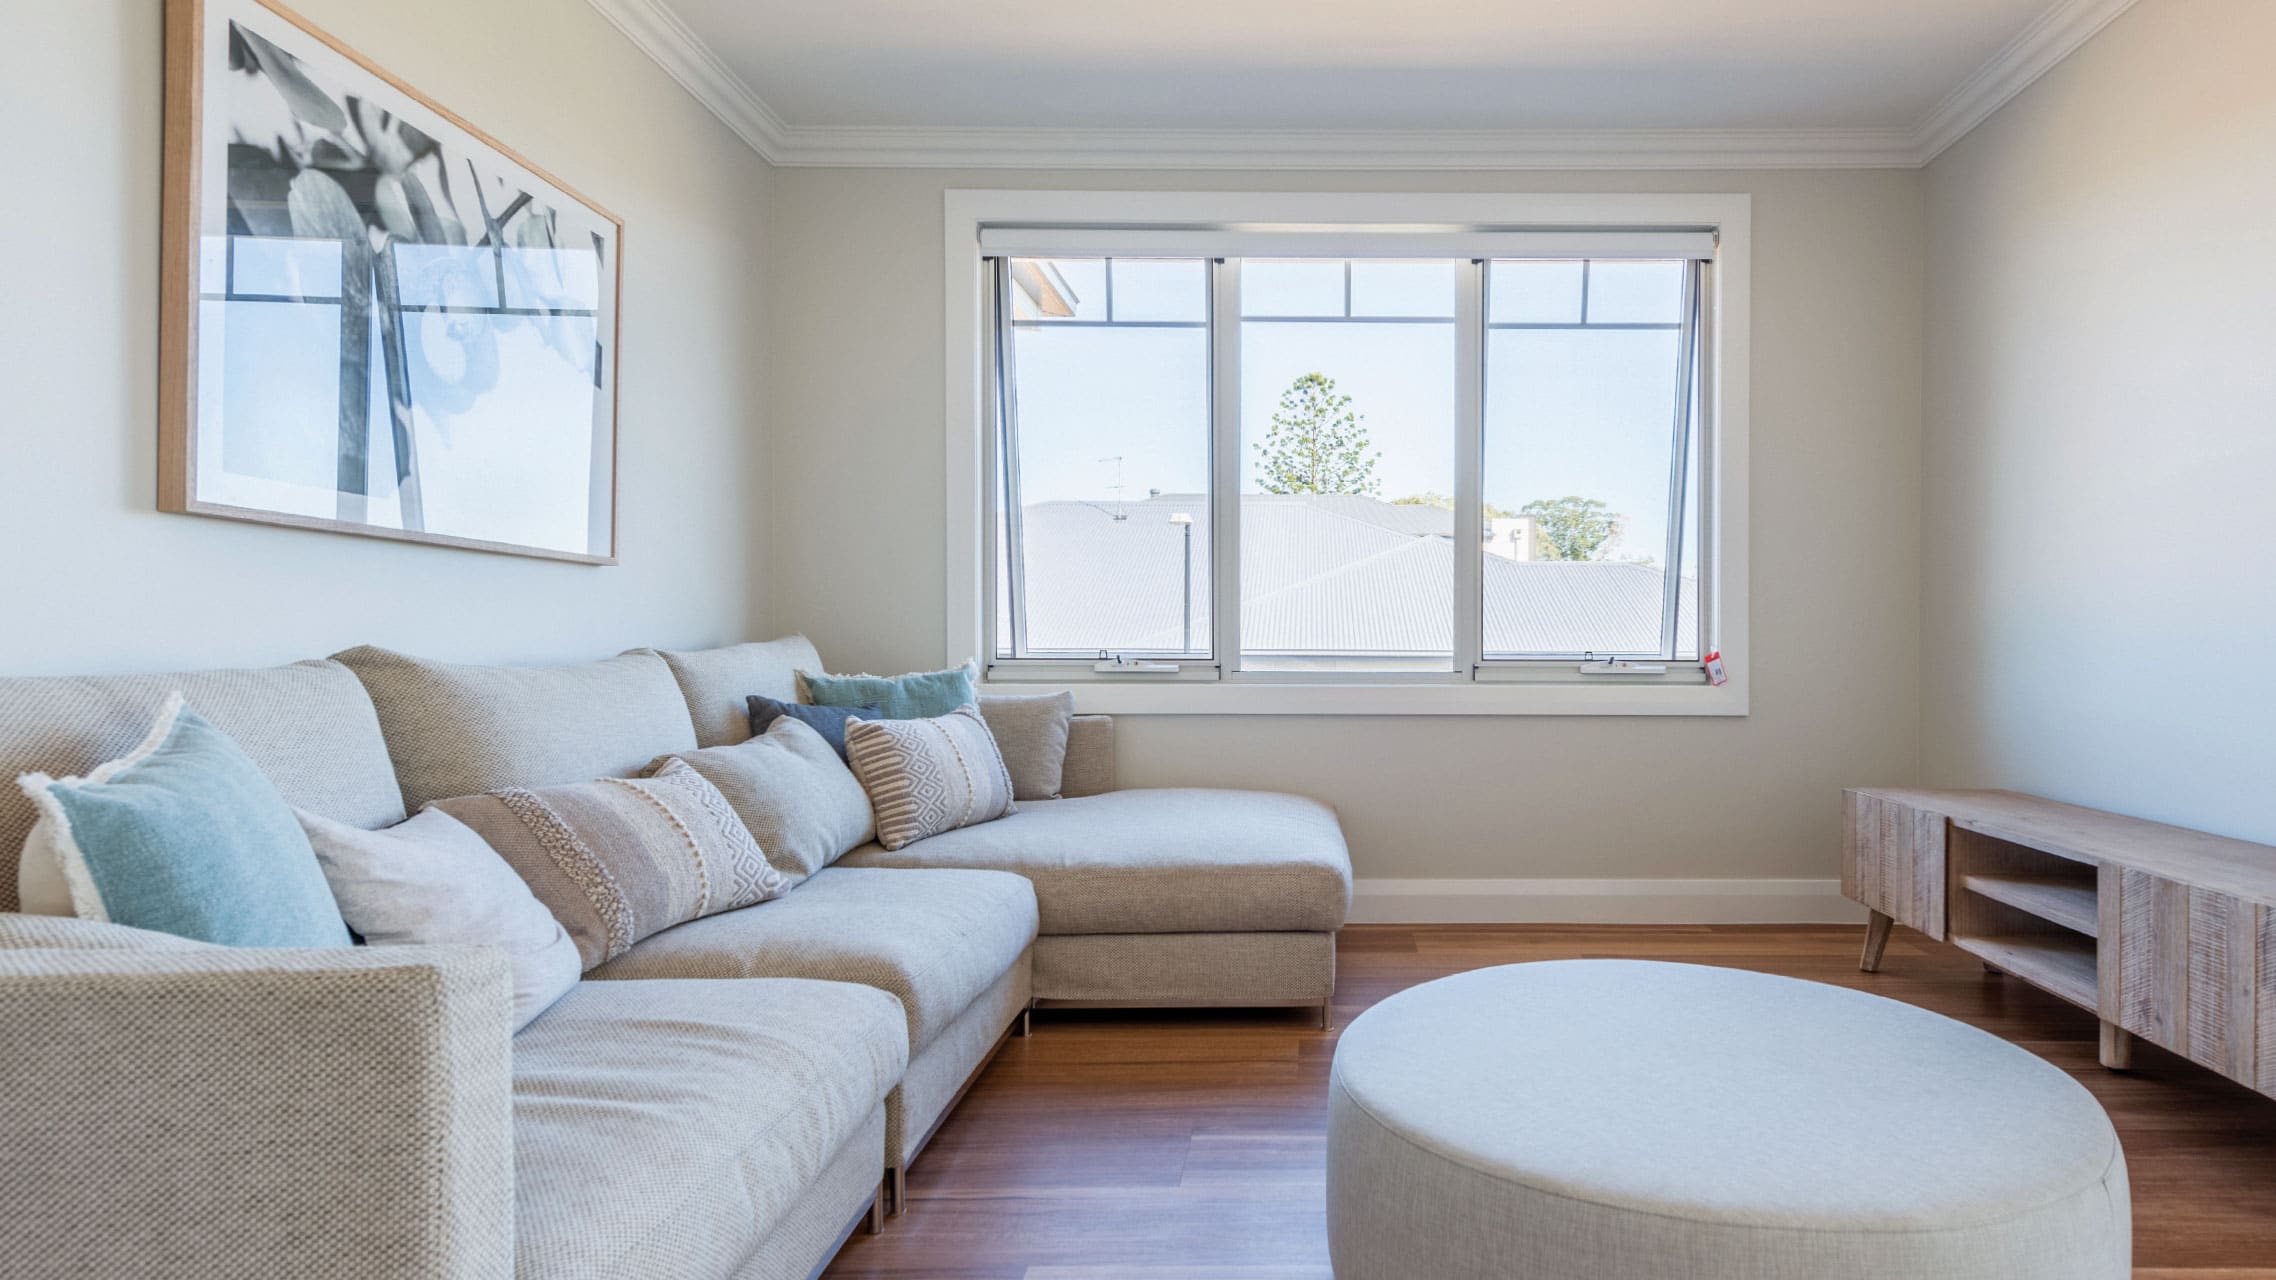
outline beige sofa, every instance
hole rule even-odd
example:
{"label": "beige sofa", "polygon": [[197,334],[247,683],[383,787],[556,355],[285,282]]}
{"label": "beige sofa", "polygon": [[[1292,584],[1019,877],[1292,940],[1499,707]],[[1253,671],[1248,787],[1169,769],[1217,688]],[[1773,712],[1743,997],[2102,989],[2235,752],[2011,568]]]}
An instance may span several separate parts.
{"label": "beige sofa", "polygon": [[[0,1056],[0,1148],[9,1151],[0,1240],[11,1273],[405,1277],[810,1276],[889,1198],[963,1090],[1034,1004],[1321,1004],[1333,993],[1334,936],[1349,903],[1349,862],[1331,810],[1295,797],[1234,791],[1114,791],[1112,721],[1080,716],[1070,736],[1064,798],[893,852],[859,849],[775,901],[666,929],[594,971],[558,1004],[513,1036],[503,960],[483,948],[410,947],[271,952],[215,947],[89,922],[0,914],[0,1017],[12,1031]],[[659,754],[745,738],[745,695],[796,696],[794,670],[822,667],[811,645],[797,638],[696,653],[645,651],[563,668],[432,664],[369,649],[282,668],[131,677],[0,680],[0,773],[77,773],[132,746],[170,689],[236,739],[297,806],[372,828],[446,796],[634,773]],[[19,848],[32,816],[12,787],[0,791],[0,852]],[[0,911],[13,911],[13,877],[0,874]]]}

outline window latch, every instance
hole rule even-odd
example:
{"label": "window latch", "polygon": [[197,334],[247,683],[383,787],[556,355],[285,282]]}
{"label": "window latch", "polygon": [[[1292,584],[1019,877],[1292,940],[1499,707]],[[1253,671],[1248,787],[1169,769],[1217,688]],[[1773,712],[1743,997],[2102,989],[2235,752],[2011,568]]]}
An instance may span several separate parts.
{"label": "window latch", "polygon": [[1591,652],[1584,655],[1584,659],[1579,668],[1580,673],[1587,675],[1658,675],[1667,673],[1666,664],[1641,663],[1623,659],[1601,658]]}
{"label": "window latch", "polygon": [[1102,650],[1093,666],[1094,672],[1105,674],[1175,674],[1181,669],[1178,663],[1129,658],[1125,655],[1111,654]]}

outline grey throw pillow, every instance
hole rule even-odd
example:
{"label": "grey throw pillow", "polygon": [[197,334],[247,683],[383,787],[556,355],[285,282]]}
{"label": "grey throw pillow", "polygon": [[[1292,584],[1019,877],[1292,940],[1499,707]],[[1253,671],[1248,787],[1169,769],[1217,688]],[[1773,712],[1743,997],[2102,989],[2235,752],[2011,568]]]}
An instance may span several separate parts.
{"label": "grey throw pillow", "polygon": [[678,758],[718,789],[754,837],[771,865],[796,880],[808,877],[874,837],[871,805],[859,781],[819,732],[798,719],[786,716],[773,720],[766,732],[745,742],[659,758],[648,769],[652,774]]}
{"label": "grey throw pillow", "polygon": [[1072,693],[1064,691],[1051,694],[983,697],[977,703],[1011,776],[1016,801],[1060,799],[1074,705]]}

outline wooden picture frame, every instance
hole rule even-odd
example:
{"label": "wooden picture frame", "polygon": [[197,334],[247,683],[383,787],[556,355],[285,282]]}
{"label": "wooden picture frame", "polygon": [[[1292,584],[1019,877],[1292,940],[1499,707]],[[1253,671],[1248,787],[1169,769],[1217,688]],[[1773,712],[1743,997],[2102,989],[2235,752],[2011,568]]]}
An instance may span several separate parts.
{"label": "wooden picture frame", "polygon": [[598,565],[617,563],[618,386],[624,230],[623,221],[275,0],[166,0],[164,167],[161,270],[158,502],[159,510]]}

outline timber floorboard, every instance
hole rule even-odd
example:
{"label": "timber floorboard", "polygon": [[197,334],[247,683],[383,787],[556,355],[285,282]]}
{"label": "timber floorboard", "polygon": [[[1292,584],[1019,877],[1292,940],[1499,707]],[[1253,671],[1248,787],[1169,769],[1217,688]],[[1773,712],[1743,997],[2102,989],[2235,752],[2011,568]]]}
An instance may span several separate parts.
{"label": "timber floorboard", "polygon": [[[909,1209],[876,1238],[856,1235],[826,1274],[835,1280],[1330,1280],[1324,1231],[1323,1172],[1326,1081],[1336,1033],[1317,1031],[1311,1011],[1042,1011],[1029,1038],[1009,1041],[911,1170]],[[1335,1021],[1339,1028],[1376,1001],[1419,982],[1479,967],[1551,958],[1632,957],[1741,967],[1873,991],[1966,1021],[2041,1055],[2081,1079],[2112,1115],[2127,1154],[2134,1204],[2136,1280],[2276,1280],[2276,1103],[2145,1044],[2125,1075],[2096,1065],[2098,1024],[2093,1016],[2015,980],[1987,973],[1977,959],[1899,927],[1878,974],[1857,971],[1861,926],[1509,926],[1352,926],[1341,935]],[[1827,1142],[1870,1141],[1870,1135],[1827,1133]]]}

